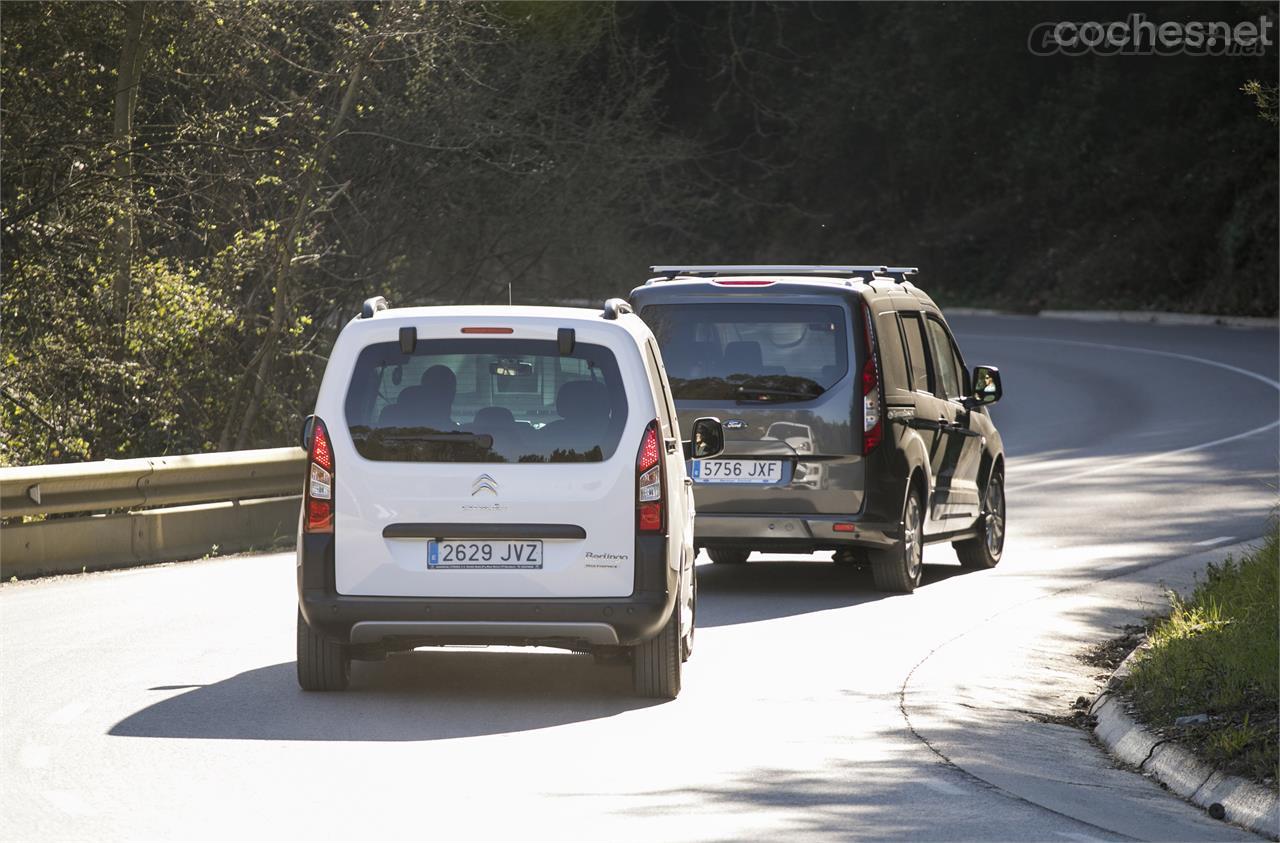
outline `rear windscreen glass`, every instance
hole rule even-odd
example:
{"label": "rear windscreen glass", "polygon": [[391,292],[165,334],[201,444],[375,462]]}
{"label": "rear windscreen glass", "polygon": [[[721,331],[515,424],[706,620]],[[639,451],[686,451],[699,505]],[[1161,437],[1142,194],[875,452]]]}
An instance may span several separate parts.
{"label": "rear windscreen glass", "polygon": [[560,356],[556,342],[485,338],[418,341],[413,354],[403,354],[397,342],[373,344],[363,349],[354,367],[345,404],[346,420],[358,454],[370,460],[413,462],[584,462],[607,460],[615,450],[628,417],[625,391],[614,354],[604,346],[577,343],[572,354]]}
{"label": "rear windscreen glass", "polygon": [[641,315],[657,336],[673,393],[679,399],[728,400],[760,402],[799,401],[816,398],[844,377],[849,367],[845,310],[839,306],[760,303],[675,304],[647,306]]}

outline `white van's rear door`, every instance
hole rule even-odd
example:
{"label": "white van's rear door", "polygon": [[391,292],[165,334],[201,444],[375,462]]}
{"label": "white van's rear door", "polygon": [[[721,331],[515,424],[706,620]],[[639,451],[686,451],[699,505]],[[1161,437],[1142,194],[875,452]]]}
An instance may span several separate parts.
{"label": "white van's rear door", "polygon": [[[335,568],[337,592],[344,595],[438,597],[621,597],[631,594],[634,585],[635,461],[645,424],[653,417],[653,407],[628,406],[652,401],[647,389],[627,389],[627,384],[648,384],[633,342],[622,330],[579,324],[573,351],[560,354],[553,323],[505,319],[510,334],[462,334],[472,320],[381,319],[378,334],[347,350],[348,373],[327,372],[318,409],[328,425],[335,453]],[[415,326],[418,338],[413,351],[405,354],[395,336],[403,325]],[[329,368],[341,365],[337,348]]]}
{"label": "white van's rear door", "polygon": [[634,470],[624,471],[634,459],[620,458],[595,465],[432,466],[428,473],[420,467],[399,466],[375,479],[360,471],[351,482],[339,476],[335,526],[337,591],[349,595],[461,597],[622,597],[633,590],[634,518]]}

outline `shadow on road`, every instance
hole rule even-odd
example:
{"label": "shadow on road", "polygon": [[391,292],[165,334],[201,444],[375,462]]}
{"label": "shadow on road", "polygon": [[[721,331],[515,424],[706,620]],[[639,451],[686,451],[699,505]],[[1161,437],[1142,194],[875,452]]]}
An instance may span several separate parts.
{"label": "shadow on road", "polygon": [[255,669],[150,705],[116,724],[107,734],[128,737],[306,741],[425,741],[519,732],[608,717],[660,703],[632,696],[630,668],[596,666],[588,656],[533,651],[528,653],[488,652],[481,649],[451,649],[398,654],[381,663],[353,663],[351,690],[337,694],[305,693],[297,688],[293,661]]}
{"label": "shadow on road", "polygon": [[[870,570],[844,567],[803,556],[792,561],[773,559],[749,562],[743,565],[724,565],[706,564],[698,566],[698,627],[709,628],[754,622],[865,604],[889,596],[875,590]],[[968,571],[955,565],[925,565],[922,580],[922,588]]]}
{"label": "shadow on road", "polygon": [[[659,704],[633,696],[628,666],[597,666],[590,657],[557,652],[449,648],[397,654],[380,663],[353,663],[351,690],[337,694],[305,693],[297,688],[293,661],[246,671],[213,684],[198,686],[183,683],[181,675],[147,689],[154,693],[186,691],[154,703],[118,722],[107,734],[128,737],[296,741],[429,741],[526,731],[609,717]],[[737,566],[699,566],[699,627],[710,627],[752,622],[868,603],[885,596],[874,590],[869,573],[823,562],[768,560]],[[925,587],[962,570],[956,566],[925,566]]]}

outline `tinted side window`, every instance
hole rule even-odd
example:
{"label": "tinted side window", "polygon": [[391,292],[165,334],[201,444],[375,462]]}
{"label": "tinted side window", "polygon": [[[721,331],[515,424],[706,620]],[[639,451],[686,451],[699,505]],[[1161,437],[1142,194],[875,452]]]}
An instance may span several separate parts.
{"label": "tinted side window", "polygon": [[956,359],[946,329],[938,320],[928,319],[928,326],[932,355],[938,380],[935,396],[959,401],[962,395],[960,375],[956,365]]}
{"label": "tinted side window", "polygon": [[886,383],[886,389],[911,391],[912,387],[903,337],[896,312],[880,313],[876,320],[876,331],[882,368]]}
{"label": "tinted side window", "polygon": [[959,353],[958,347],[954,340],[951,336],[951,342],[952,354],[960,383],[962,397],[968,395],[972,392],[969,373]]}
{"label": "tinted side window", "polygon": [[928,362],[925,350],[924,328],[919,313],[902,313],[902,324],[908,350],[911,375],[911,389],[924,392],[930,392],[928,369]]}

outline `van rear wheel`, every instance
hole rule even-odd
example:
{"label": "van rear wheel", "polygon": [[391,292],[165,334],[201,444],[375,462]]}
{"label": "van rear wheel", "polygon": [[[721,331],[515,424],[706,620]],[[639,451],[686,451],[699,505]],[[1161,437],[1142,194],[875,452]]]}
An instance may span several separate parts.
{"label": "van rear wheel", "polygon": [[351,658],[348,646],[321,636],[310,628],[299,610],[297,614],[297,653],[296,660],[298,685],[305,691],[340,691],[346,689],[349,682]]}
{"label": "van rear wheel", "polygon": [[923,509],[919,493],[911,490],[904,505],[902,535],[891,550],[871,552],[872,571],[875,586],[878,591],[898,593],[911,593],[920,582],[923,568],[922,560],[923,546]]}
{"label": "van rear wheel", "polygon": [[729,548],[722,547],[718,548],[708,548],[708,555],[714,564],[742,564],[746,563],[751,551],[744,548]]}
{"label": "van rear wheel", "polygon": [[680,607],[677,603],[672,610],[670,618],[655,637],[632,647],[633,680],[635,693],[641,697],[675,699],[681,690],[682,660],[682,636],[680,626]]}
{"label": "van rear wheel", "polygon": [[681,662],[687,662],[692,655],[696,625],[697,597],[697,579],[695,574],[692,579],[689,612],[690,622],[688,628],[683,630],[683,637],[681,643]]}

